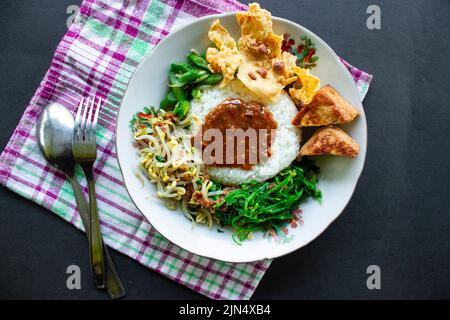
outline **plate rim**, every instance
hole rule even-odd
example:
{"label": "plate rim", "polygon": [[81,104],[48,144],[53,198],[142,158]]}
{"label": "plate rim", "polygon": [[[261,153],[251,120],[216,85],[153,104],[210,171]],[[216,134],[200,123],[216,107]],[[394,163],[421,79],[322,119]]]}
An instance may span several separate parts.
{"label": "plate rim", "polygon": [[293,21],[280,17],[272,16],[272,20],[282,22],[288,24],[302,31],[306,31],[315,36],[321,43],[325,47],[330,51],[332,56],[338,63],[352,84],[353,89],[359,98],[361,105],[361,111],[364,116],[363,124],[365,135],[365,145],[366,147],[364,151],[361,169],[357,176],[349,197],[346,203],[337,215],[326,224],[320,232],[299,247],[283,251],[274,255],[264,254],[260,258],[244,259],[225,259],[215,254],[207,255],[196,252],[191,249],[187,249],[183,244],[168,238],[168,237],[159,231],[157,227],[153,225],[148,217],[141,210],[131,194],[128,188],[120,160],[117,130],[124,100],[129,95],[129,88],[135,74],[141,69],[144,64],[157,49],[174,35],[180,32],[184,29],[194,24],[210,19],[218,19],[234,15],[239,11],[222,13],[204,16],[183,25],[172,31],[164,38],[149,52],[141,60],[132,73],[126,86],[124,94],[121,99],[119,105],[119,110],[116,117],[115,123],[116,131],[114,137],[114,142],[119,170],[123,180],[125,188],[133,204],[139,212],[154,229],[168,241],[193,254],[209,259],[213,259],[229,263],[249,263],[274,259],[287,255],[307,246],[325,232],[337,219],[344,211],[350,202],[353,196],[361,176],[364,170],[366,160],[368,143],[368,134],[367,119],[365,113],[364,107],[355,82],[349,71],[344,65],[336,53],[323,39],[307,28]]}

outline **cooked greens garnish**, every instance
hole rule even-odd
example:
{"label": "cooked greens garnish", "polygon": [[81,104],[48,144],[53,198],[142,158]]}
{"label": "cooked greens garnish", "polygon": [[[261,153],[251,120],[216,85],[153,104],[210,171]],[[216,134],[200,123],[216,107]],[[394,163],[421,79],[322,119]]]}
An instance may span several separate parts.
{"label": "cooked greens garnish", "polygon": [[144,107],[143,111],[144,111],[145,114],[149,114],[153,116],[155,116],[159,113],[158,112],[155,108],[154,106],[149,106],[151,107]]}
{"label": "cooked greens garnish", "polygon": [[216,204],[216,214],[222,226],[230,226],[235,230],[236,240],[242,241],[249,237],[253,231],[262,230],[266,230],[271,227],[276,228],[287,221],[293,220],[293,210],[298,207],[301,201],[310,196],[317,200],[321,200],[322,195],[320,190],[317,187],[317,181],[318,168],[309,160],[305,158],[299,163],[293,163],[273,178],[264,182],[252,182],[244,184],[228,193],[221,202]]}
{"label": "cooked greens garnish", "polygon": [[286,33],[283,35],[282,50],[283,51],[289,52],[297,57],[297,65],[301,67],[301,68],[305,68],[310,69],[316,66],[318,60],[320,56],[316,55],[317,51],[315,45],[310,38],[305,35],[301,37],[301,41],[295,48],[295,39],[290,38],[290,34]]}
{"label": "cooked greens garnish", "polygon": [[302,36],[301,39],[303,41],[303,45],[299,45],[298,49],[302,50],[298,52],[298,63],[300,67],[305,68],[311,68],[316,66],[317,61],[319,58],[316,54],[315,56],[316,50],[315,46],[312,42],[310,38],[306,36]]}
{"label": "cooked greens garnish", "polygon": [[180,120],[184,118],[188,112],[190,107],[189,101],[191,98],[198,99],[201,97],[201,91],[199,86],[214,85],[220,82],[223,77],[221,73],[213,73],[209,70],[207,61],[204,56],[193,51],[191,51],[187,56],[188,63],[174,63],[170,65],[168,77],[169,77],[169,90],[165,97],[160,104],[160,108],[166,111],[172,111]]}
{"label": "cooked greens garnish", "polygon": [[145,107],[143,108],[143,112],[137,112],[131,119],[129,124],[130,128],[133,128],[137,123],[139,126],[143,126],[148,125],[148,121],[152,116],[156,116],[158,112],[153,106],[149,106],[151,107]]}

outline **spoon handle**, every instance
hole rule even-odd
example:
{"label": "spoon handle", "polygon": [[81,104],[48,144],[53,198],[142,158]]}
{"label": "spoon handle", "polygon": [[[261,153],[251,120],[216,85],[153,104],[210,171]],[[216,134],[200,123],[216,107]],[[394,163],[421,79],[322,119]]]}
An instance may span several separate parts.
{"label": "spoon handle", "polygon": [[[114,263],[107,247],[103,243],[103,250],[105,259],[106,269],[106,275],[105,280],[106,284],[106,288],[110,297],[113,299],[117,299],[125,296],[126,292],[121,281],[116,269]],[[77,205],[80,215],[83,224],[89,241],[90,237],[89,224],[89,208],[87,203],[84,197],[79,183],[75,176],[68,176],[70,182],[74,193]]]}

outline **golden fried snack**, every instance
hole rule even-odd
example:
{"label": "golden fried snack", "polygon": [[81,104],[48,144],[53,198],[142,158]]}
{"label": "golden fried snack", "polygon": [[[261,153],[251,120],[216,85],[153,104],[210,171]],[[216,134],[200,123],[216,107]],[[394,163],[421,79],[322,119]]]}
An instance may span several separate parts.
{"label": "golden fried snack", "polygon": [[329,126],[317,129],[310,139],[300,148],[300,156],[332,155],[355,158],[360,150],[360,145],[341,129],[330,124]]}
{"label": "golden fried snack", "polygon": [[322,126],[332,124],[341,124],[350,122],[356,118],[359,114],[355,107],[348,103],[331,85],[327,85],[319,90],[315,95],[310,104],[304,106],[294,118],[292,122],[293,125],[304,127],[311,126]]}
{"label": "golden fried snack", "polygon": [[236,43],[227,30],[221,25],[219,20],[216,20],[211,26],[208,33],[210,40],[212,40],[217,48],[207,48],[206,59],[209,64],[209,67],[212,72],[217,73],[221,72],[223,75],[223,79],[220,85],[222,88],[232,80],[237,69],[241,63],[242,57],[238,51]]}
{"label": "golden fried snack", "polygon": [[280,95],[285,85],[290,82],[297,80],[295,79],[289,79],[292,67],[295,62],[296,57],[289,54],[282,55],[281,49],[283,38],[273,33],[272,26],[272,20],[270,12],[261,8],[258,3],[250,3],[248,11],[236,13],[238,23],[241,27],[241,36],[238,42],[239,52],[241,53],[243,60],[239,68],[237,76],[246,87],[256,95],[261,98],[273,101]]}
{"label": "golden fried snack", "polygon": [[302,106],[309,104],[313,99],[319,90],[320,86],[320,79],[311,74],[309,70],[294,66],[292,69],[295,76],[297,76],[297,80],[295,81],[293,86],[289,89],[289,93],[294,102],[297,106],[301,105]]}

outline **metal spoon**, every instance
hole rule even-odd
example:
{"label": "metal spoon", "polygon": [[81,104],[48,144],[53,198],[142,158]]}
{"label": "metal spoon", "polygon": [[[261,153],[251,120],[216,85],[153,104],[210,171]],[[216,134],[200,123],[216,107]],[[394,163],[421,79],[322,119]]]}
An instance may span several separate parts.
{"label": "metal spoon", "polygon": [[[89,240],[89,207],[84,197],[80,186],[74,174],[76,164],[72,154],[72,142],[74,127],[74,119],[71,113],[64,107],[56,103],[52,103],[43,110],[37,125],[37,135],[39,147],[47,161],[63,172],[69,180],[72,186],[80,215]],[[124,297],[126,293],[116,270],[114,264],[105,244],[103,248],[105,258],[106,268],[106,272],[105,279],[107,291],[112,299]]]}

